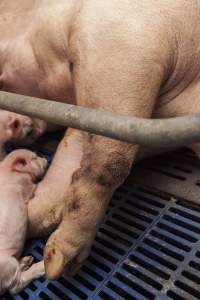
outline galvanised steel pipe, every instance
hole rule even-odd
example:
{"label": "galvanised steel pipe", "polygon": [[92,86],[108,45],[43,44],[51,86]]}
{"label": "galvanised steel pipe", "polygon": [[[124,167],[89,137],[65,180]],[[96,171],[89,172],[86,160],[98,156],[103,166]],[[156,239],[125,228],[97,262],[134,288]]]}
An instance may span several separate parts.
{"label": "galvanised steel pipe", "polygon": [[155,147],[176,147],[191,144],[195,142],[200,142],[200,115],[196,115],[186,116],[168,119],[147,119],[125,116],[109,112],[101,111],[94,109],[71,105],[27,96],[4,92],[0,92],[0,108],[6,110],[42,119],[50,123],[83,130],[88,132],[139,145]]}

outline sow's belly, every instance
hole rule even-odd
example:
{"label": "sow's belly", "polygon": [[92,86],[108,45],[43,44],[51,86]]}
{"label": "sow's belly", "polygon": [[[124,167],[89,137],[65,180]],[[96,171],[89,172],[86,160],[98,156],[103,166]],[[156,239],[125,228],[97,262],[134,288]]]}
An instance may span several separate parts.
{"label": "sow's belly", "polygon": [[75,97],[73,82],[67,60],[62,62],[57,58],[45,57],[45,53],[43,53],[40,58],[33,55],[33,50],[28,46],[22,44],[15,53],[13,50],[11,53],[10,49],[16,48],[16,45],[12,45],[8,48],[6,58],[1,58],[1,42],[0,45],[0,90],[20,94],[57,101],[70,103],[74,103]]}

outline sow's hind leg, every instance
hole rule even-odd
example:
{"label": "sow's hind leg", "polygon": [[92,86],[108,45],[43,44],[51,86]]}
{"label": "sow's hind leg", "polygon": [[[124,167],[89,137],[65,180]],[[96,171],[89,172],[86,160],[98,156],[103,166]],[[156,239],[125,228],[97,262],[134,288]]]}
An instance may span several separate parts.
{"label": "sow's hind leg", "polygon": [[[184,91],[177,97],[166,103],[162,103],[158,106],[154,112],[154,117],[157,118],[168,118],[184,116],[191,116],[196,114],[200,115],[200,89],[199,82],[195,83],[193,83],[192,88],[189,89]],[[200,158],[200,142],[199,142],[189,145],[188,143],[187,147],[194,151],[198,158]]]}

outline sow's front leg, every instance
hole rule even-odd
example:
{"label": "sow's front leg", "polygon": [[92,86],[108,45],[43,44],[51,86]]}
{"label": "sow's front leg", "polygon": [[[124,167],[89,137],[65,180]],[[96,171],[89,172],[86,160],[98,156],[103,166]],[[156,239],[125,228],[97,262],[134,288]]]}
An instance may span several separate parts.
{"label": "sow's front leg", "polygon": [[68,274],[71,274],[79,268],[88,255],[95,235],[98,227],[104,216],[107,205],[114,191],[125,179],[129,173],[136,151],[135,146],[105,138],[96,136],[86,133],[82,133],[83,137],[83,155],[80,169],[73,175],[70,191],[67,196],[63,219],[61,225],[57,231],[52,235],[47,244],[45,252],[46,266],[47,276],[52,279],[57,279],[66,264]]}
{"label": "sow's front leg", "polygon": [[[76,272],[88,255],[95,235],[104,215],[107,205],[115,190],[125,179],[129,173],[138,148],[136,145],[132,145],[106,138],[86,133],[82,133],[83,154],[79,170],[73,174],[72,180],[69,188],[65,196],[65,207],[63,211],[63,218],[59,227],[52,235],[48,241],[44,252],[45,264],[45,268],[47,275],[50,279],[56,279],[65,271],[70,275]],[[158,96],[160,87],[164,77],[164,68],[160,62],[155,57],[156,53],[149,46],[153,43],[149,41],[148,46],[144,45],[143,32],[140,39],[134,45],[139,46],[139,49],[133,49],[133,45],[129,48],[128,43],[125,48],[122,47],[120,52],[118,45],[123,42],[110,40],[104,41],[98,41],[98,34],[91,36],[91,39],[96,38],[88,46],[92,45],[96,46],[94,55],[94,49],[87,49],[87,51],[78,44],[80,48],[78,53],[84,53],[77,65],[74,65],[74,75],[76,86],[77,104],[82,106],[93,107],[102,110],[115,112],[131,116],[146,117],[150,117],[156,100]],[[113,50],[112,55],[108,55],[108,48]],[[165,51],[165,48],[161,54],[161,57]],[[155,39],[156,44],[159,39]]]}

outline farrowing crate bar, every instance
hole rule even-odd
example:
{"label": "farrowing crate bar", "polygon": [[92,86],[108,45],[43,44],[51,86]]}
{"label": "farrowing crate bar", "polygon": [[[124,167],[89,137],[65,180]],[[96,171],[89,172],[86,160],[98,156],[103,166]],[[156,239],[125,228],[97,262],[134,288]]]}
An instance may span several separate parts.
{"label": "farrowing crate bar", "polygon": [[145,119],[120,115],[109,112],[101,111],[94,109],[71,105],[27,96],[4,92],[0,92],[0,108],[18,113],[24,114],[33,117],[38,117],[50,123],[56,124],[79,129],[112,138],[132,143],[146,146],[163,147],[175,147],[190,144],[196,142],[200,142],[200,116],[196,115],[166,119]]}

